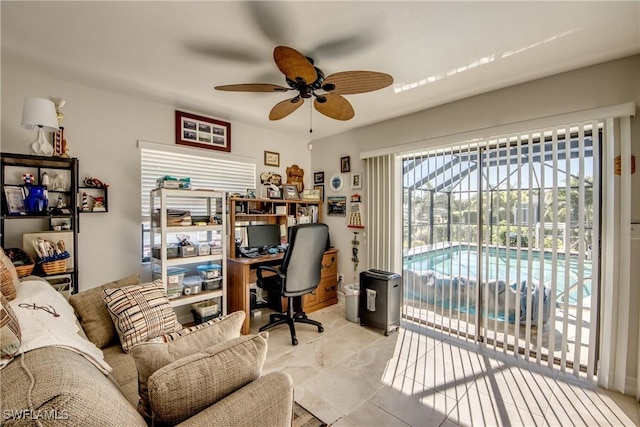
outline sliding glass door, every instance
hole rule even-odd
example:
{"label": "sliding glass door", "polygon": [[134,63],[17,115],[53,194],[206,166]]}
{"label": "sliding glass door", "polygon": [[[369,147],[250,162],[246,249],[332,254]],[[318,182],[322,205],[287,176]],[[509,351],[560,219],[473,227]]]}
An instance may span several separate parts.
{"label": "sliding glass door", "polygon": [[524,358],[578,372],[594,368],[597,313],[599,170],[599,123],[586,124],[474,142],[462,146],[410,153],[403,156],[403,264],[405,283],[405,316],[429,326],[474,340]]}

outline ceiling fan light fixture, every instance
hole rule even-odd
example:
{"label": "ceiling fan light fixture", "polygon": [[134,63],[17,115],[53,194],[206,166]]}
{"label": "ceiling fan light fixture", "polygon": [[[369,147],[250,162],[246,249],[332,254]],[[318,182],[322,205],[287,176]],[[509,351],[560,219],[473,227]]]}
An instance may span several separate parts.
{"label": "ceiling fan light fixture", "polygon": [[335,85],[331,83],[326,83],[328,84],[324,84],[322,87],[323,90],[329,92],[335,90]]}

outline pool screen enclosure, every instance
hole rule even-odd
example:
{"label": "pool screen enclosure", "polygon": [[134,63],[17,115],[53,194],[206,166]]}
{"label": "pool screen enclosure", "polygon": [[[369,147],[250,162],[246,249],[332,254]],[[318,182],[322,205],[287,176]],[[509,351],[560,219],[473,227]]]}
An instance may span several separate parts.
{"label": "pool screen enclosure", "polygon": [[403,154],[402,160],[404,316],[443,331],[473,339],[515,355],[578,373],[592,374],[595,368],[597,317],[599,218],[599,156],[602,123],[596,121],[575,125],[471,142],[464,145]]}

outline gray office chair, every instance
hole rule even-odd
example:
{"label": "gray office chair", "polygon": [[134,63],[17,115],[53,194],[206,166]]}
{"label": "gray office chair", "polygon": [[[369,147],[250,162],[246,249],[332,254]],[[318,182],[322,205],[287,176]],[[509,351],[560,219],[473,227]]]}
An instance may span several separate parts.
{"label": "gray office chair", "polygon": [[[294,323],[305,323],[315,325],[320,333],[324,330],[321,323],[308,318],[302,309],[302,296],[314,291],[320,282],[323,255],[326,248],[328,237],[328,225],[317,223],[315,224],[306,224],[292,227],[289,234],[289,246],[279,267],[259,266],[257,272],[258,279],[257,286],[268,291],[268,307],[280,312],[270,315],[270,322],[258,330],[263,331],[285,323],[289,325],[293,346],[298,344]],[[287,313],[282,313],[282,297],[287,297]],[[264,272],[276,273],[269,276],[263,276]]]}

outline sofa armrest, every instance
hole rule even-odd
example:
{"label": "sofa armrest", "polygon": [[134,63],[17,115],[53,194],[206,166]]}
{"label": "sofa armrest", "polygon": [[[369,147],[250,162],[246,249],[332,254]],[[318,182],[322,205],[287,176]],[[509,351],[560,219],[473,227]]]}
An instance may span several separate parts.
{"label": "sofa armrest", "polygon": [[240,425],[245,426],[285,426],[290,427],[292,422],[293,400],[293,381],[288,373],[277,371],[266,375],[250,383],[181,423],[179,427],[199,427]]}

